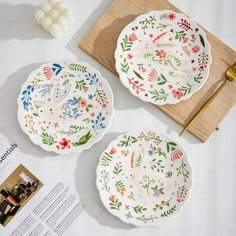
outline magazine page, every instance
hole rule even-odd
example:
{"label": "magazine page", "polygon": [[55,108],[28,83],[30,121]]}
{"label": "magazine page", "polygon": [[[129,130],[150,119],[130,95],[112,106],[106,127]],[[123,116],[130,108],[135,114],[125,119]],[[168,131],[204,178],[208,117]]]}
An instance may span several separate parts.
{"label": "magazine page", "polygon": [[79,221],[83,223],[83,217],[87,218],[84,209],[85,205],[80,200],[72,184],[62,172],[56,169],[54,165],[48,160],[33,158],[30,156],[21,153],[18,147],[18,143],[9,141],[3,134],[0,134],[0,219],[0,236],[42,236],[40,235],[48,236],[74,235],[78,234],[77,226]]}

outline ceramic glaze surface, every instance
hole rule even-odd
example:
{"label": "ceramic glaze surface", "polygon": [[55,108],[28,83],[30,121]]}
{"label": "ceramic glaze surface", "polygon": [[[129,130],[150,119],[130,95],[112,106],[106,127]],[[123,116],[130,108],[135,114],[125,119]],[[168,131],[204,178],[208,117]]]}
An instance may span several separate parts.
{"label": "ceramic glaze surface", "polygon": [[97,187],[100,193],[101,199],[105,207],[113,214],[125,222],[140,226],[145,225],[155,225],[164,222],[179,211],[188,198],[191,186],[191,170],[186,153],[179,144],[156,131],[150,130],[145,130],[141,131],[136,131],[122,135],[112,142],[105,151],[101,155],[99,164],[97,168]]}
{"label": "ceramic glaze surface", "polygon": [[119,37],[115,54],[116,65],[116,69],[123,84],[130,90],[132,94],[147,102],[151,102],[157,105],[172,104],[176,103],[182,100],[188,99],[192,94],[200,89],[208,78],[209,68],[211,63],[210,46],[207,40],[204,32],[198,25],[185,15],[169,11],[153,11],[146,14],[142,15],[128,25],[122,32]]}
{"label": "ceramic glaze surface", "polygon": [[30,136],[31,140],[46,150],[62,154],[71,153],[76,153],[89,148],[94,143],[101,139],[109,125],[113,110],[113,97],[111,89],[105,79],[103,79],[100,73],[85,63],[74,61],[58,62],[45,64],[30,74],[27,80],[23,85],[18,100],[18,119],[21,126],[25,133]]}

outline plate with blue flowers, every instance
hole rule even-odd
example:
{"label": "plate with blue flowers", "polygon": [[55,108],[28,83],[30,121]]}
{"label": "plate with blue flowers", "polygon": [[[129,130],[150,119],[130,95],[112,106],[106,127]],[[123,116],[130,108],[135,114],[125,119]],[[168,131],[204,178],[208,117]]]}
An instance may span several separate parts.
{"label": "plate with blue flowers", "polygon": [[77,153],[90,147],[101,139],[108,128],[109,127],[113,111],[113,96],[112,91],[107,81],[103,78],[99,72],[84,62],[72,61],[68,61],[55,62],[43,64],[29,75],[26,81],[22,86],[18,99],[18,120],[23,131],[29,136],[33,143],[40,145],[45,151],[52,151],[59,154]]}

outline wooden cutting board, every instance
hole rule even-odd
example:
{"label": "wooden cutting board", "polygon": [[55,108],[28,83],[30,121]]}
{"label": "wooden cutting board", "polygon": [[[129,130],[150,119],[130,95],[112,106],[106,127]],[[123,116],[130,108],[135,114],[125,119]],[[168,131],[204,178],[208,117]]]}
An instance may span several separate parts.
{"label": "wooden cutting board", "polygon": [[[115,69],[114,54],[118,37],[123,28],[130,22],[134,20],[137,16],[152,10],[161,10],[170,9],[176,12],[182,12],[167,1],[159,0],[114,0],[95,25],[82,40],[79,45],[81,48],[97,60],[115,74],[117,74]],[[196,112],[211,95],[222,83],[225,79],[224,73],[228,66],[236,61],[236,52],[226,45],[210,33],[206,31],[207,38],[211,45],[213,61],[211,66],[209,78],[202,89],[187,100],[174,105],[157,106],[176,121],[183,126],[191,119]],[[232,107],[236,101],[236,81],[228,84],[222,92],[214,101],[207,110],[192,126],[189,131],[194,135],[204,142],[205,142],[216,129],[217,126]]]}

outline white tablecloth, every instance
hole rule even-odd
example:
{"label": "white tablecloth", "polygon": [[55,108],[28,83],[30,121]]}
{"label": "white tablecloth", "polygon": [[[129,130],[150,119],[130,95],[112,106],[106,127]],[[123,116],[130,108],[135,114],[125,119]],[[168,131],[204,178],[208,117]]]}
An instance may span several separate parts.
{"label": "white tablecloth", "polygon": [[[236,106],[231,110],[219,126],[220,131],[214,133],[206,143],[201,143],[188,132],[183,138],[178,138],[178,132],[182,129],[177,123],[153,106],[142,102],[130,94],[128,90],[123,87],[117,78],[97,62],[77,47],[79,41],[82,37],[96,21],[112,0],[68,0],[68,5],[72,7],[75,17],[75,24],[65,37],[57,40],[51,39],[49,35],[38,26],[33,17],[35,9],[44,0],[0,0],[0,67],[1,71],[0,82],[0,130],[5,133],[9,138],[17,136],[19,141],[21,151],[26,154],[33,154],[38,158],[51,158],[57,166],[65,171],[74,183],[81,197],[87,204],[86,212],[87,216],[85,222],[88,226],[86,232],[78,227],[78,231],[73,235],[124,235],[159,235],[168,235],[183,236],[187,235],[216,236],[236,235],[236,130]],[[112,140],[120,133],[141,127],[147,128],[155,127],[175,139],[187,149],[193,169],[193,186],[190,199],[182,211],[167,223],[157,227],[149,227],[137,228],[123,223],[118,219],[109,214],[102,206],[97,192],[95,188],[95,171],[99,155],[108,144]],[[80,156],[70,156],[62,157],[47,153],[32,144],[27,136],[22,133],[16,120],[16,98],[19,92],[20,86],[30,72],[43,62],[65,58],[76,58],[87,62],[101,71],[102,75],[108,80],[114,91],[115,103],[115,114],[110,128],[104,139],[87,151],[83,152]],[[235,50],[236,46],[236,0],[172,0],[173,3]],[[8,131],[10,126],[15,131]]]}

